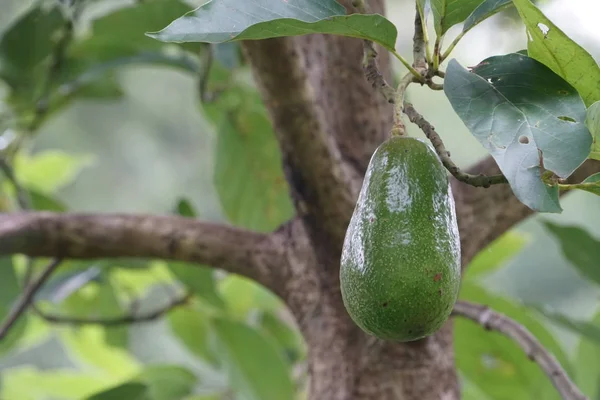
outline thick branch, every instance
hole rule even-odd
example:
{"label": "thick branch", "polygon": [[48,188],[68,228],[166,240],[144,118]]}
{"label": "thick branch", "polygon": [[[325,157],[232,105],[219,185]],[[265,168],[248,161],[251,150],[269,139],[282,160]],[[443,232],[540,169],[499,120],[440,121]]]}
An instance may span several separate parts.
{"label": "thick branch", "polygon": [[460,301],[455,304],[453,315],[465,317],[477,323],[487,330],[493,330],[503,334],[513,340],[526,354],[530,359],[538,364],[546,374],[561,395],[564,400],[587,400],[587,398],[569,378],[567,374],[557,361],[527,329],[518,323],[505,316],[490,309],[486,306],[468,303],[469,302]]}
{"label": "thick branch", "polygon": [[64,214],[44,212],[25,212],[12,214],[0,214],[0,255],[20,253],[32,257],[52,257],[84,259],[126,257],[157,258],[206,264],[251,278],[272,288],[277,280],[277,272],[285,267],[281,249],[276,248],[269,235],[247,231],[233,227],[174,216],[131,215],[119,214]]}
{"label": "thick branch", "polygon": [[[514,195],[509,185],[495,185],[487,189],[473,187],[453,179],[452,188],[456,201],[456,208],[461,238],[463,262],[463,266],[466,266],[476,253],[509,229],[532,214],[534,212],[519,201]],[[569,177],[568,183],[580,182],[593,173],[600,171],[600,162],[588,160]],[[501,173],[493,158],[488,157],[471,168],[471,173],[475,172],[490,175]]]}

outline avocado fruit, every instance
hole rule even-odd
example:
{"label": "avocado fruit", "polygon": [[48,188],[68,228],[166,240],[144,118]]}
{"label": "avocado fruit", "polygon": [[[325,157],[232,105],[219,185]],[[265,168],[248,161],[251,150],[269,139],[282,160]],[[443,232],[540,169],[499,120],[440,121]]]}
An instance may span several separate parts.
{"label": "avocado fruit", "polygon": [[382,143],[375,151],[370,160],[359,196],[345,236],[340,264],[340,284],[343,303],[352,320],[364,331],[383,340],[402,342],[414,341],[435,333],[449,317],[458,296],[461,278],[461,249],[454,202],[448,177],[439,157],[427,143],[414,137],[393,136]]}

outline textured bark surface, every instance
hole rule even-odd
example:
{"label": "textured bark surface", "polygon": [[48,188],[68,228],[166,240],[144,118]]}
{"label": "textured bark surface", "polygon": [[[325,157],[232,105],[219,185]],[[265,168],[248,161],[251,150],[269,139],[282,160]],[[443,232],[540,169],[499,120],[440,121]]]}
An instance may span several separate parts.
{"label": "textured bark surface", "polygon": [[[460,396],[453,351],[452,321],[431,337],[413,343],[388,343],[367,336],[351,321],[343,306],[339,286],[339,260],[343,241],[367,164],[376,146],[382,142],[391,127],[392,107],[366,81],[362,67],[363,48],[360,40],[331,36],[312,35],[300,37],[245,42],[244,49],[272,120],[283,155],[282,160],[298,215],[271,234],[260,234],[222,225],[205,223],[178,217],[115,215],[111,214],[89,215],[43,213],[0,214],[0,255],[18,253],[34,256],[77,258],[150,257],[182,260],[207,264],[252,278],[274,291],[288,304],[309,346],[310,400],[457,400]],[[465,267],[477,252],[508,229],[532,213],[514,197],[508,185],[500,185],[487,189],[471,187],[452,180],[461,237],[462,262]],[[600,168],[598,162],[586,162],[571,179],[579,181]],[[472,173],[498,173],[494,160],[487,159],[472,168]],[[379,65],[389,81],[389,57],[380,50]],[[373,12],[384,14],[383,0],[369,1]]]}

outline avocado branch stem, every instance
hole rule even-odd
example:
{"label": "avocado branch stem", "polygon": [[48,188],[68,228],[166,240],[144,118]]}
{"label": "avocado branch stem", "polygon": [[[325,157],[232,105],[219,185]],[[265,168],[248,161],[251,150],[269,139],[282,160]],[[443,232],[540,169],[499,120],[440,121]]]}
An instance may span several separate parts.
{"label": "avocado branch stem", "polygon": [[543,346],[527,329],[515,321],[506,316],[492,310],[486,306],[458,300],[451,315],[464,317],[482,326],[484,329],[498,332],[513,340],[526,354],[530,360],[536,362],[548,377],[559,393],[564,400],[589,400],[570,379],[565,371],[560,365],[554,356],[547,350]]}

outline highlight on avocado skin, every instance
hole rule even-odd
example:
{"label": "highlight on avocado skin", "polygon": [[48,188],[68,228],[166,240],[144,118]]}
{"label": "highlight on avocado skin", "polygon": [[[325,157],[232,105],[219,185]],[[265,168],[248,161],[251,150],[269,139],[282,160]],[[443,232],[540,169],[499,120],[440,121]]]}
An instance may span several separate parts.
{"label": "highlight on avocado skin", "polygon": [[340,274],[341,293],[345,307],[353,321],[366,332],[381,339],[402,342],[418,340],[437,332],[448,318],[458,297],[461,275],[461,263],[460,242],[453,197],[446,171],[432,148],[420,139],[407,137],[392,137],[381,144],[372,155],[358,200],[347,230],[342,252]]}

